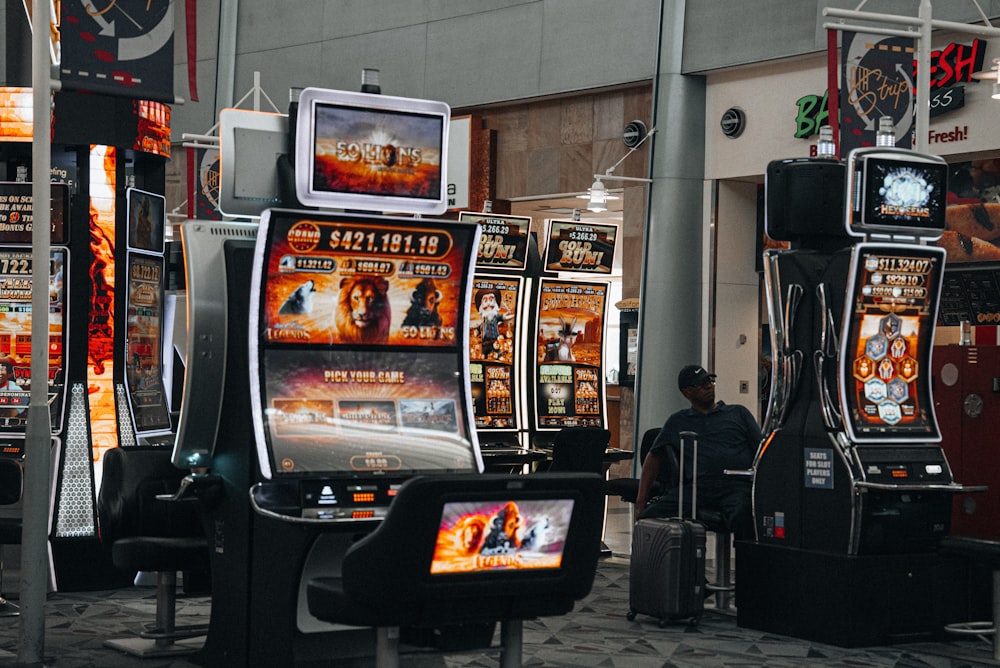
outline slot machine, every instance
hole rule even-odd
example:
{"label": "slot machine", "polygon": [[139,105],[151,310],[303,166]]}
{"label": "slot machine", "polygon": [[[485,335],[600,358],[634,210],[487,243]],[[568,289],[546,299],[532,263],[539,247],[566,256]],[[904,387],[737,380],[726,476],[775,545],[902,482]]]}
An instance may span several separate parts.
{"label": "slot machine", "polygon": [[472,288],[472,301],[469,315],[470,359],[469,368],[475,425],[486,470],[496,472],[523,470],[524,466],[545,456],[530,448],[528,434],[525,359],[529,346],[528,308],[540,261],[534,237],[530,233],[531,217],[526,217],[464,211],[459,213],[459,220],[480,225],[481,233]]}
{"label": "slot machine", "polygon": [[545,447],[550,446],[560,428],[578,426],[607,428],[604,346],[610,284],[597,277],[610,275],[613,267],[618,229],[616,225],[570,220],[549,220],[547,224],[546,242],[543,257],[543,276],[539,279],[535,297],[534,319],[535,339],[530,371],[534,382],[531,410],[535,441]]}
{"label": "slot machine", "polygon": [[[0,457],[13,469],[20,469],[24,458],[28,406],[31,392],[32,330],[32,289],[34,277],[31,241],[31,182],[0,183]],[[40,381],[47,384],[53,450],[58,451],[63,437],[66,378],[69,303],[67,289],[70,256],[67,234],[70,189],[65,184],[53,184],[51,191],[51,221],[52,229],[50,259],[47,275],[48,293],[48,377]],[[22,503],[20,499],[0,507],[0,525],[20,528],[23,511]],[[7,554],[8,563],[18,563],[18,559]],[[14,606],[4,603],[5,610]]]}
{"label": "slot machine", "polygon": [[126,192],[128,225],[125,257],[127,269],[124,341],[122,346],[125,370],[123,383],[128,409],[122,413],[128,416],[119,427],[120,445],[155,445],[172,448],[175,440],[163,378],[163,347],[165,316],[165,198],[161,195],[129,187]]}
{"label": "slot machine", "polygon": [[[307,88],[299,98],[295,153],[297,198],[321,210],[266,209],[256,225],[217,231],[212,221],[190,221],[183,226],[188,284],[188,368],[174,463],[192,470],[190,489],[203,500],[205,528],[216,544],[212,557],[213,600],[209,632],[197,661],[203,665],[282,665],[371,655],[371,631],[316,620],[308,610],[305,585],[313,577],[338,574],[340,558],[352,542],[378,525],[401,484],[412,476],[482,471],[469,377],[469,320],[474,260],[481,227],[473,223],[362,213],[399,210],[408,203],[424,213],[443,212],[446,201],[442,157],[446,153],[448,109],[443,103]],[[187,380],[194,371],[205,389],[189,399]],[[223,280],[193,278],[192,267],[215,266],[206,272]],[[209,330],[192,337],[192,309]],[[196,237],[217,239],[209,256]],[[376,144],[391,134],[395,142],[391,147]],[[350,204],[351,213],[331,212]]]}
{"label": "slot machine", "polygon": [[[940,634],[946,619],[962,619],[962,587],[940,587],[933,582],[963,582],[962,564],[936,555],[937,540],[948,533],[953,494],[966,489],[954,481],[935,416],[931,379],[931,354],[945,258],[943,249],[927,244],[943,230],[947,167],[940,157],[883,146],[852,150],[845,164],[831,158],[773,162],[767,168],[766,218],[770,237],[791,242],[790,249],[765,251],[765,277],[774,361],[764,440],[753,465],[753,499],[756,541],[737,544],[737,578],[740,624],[838,644],[855,645]],[[797,588],[809,589],[810,602],[839,607],[823,624],[803,612],[806,602]]]}

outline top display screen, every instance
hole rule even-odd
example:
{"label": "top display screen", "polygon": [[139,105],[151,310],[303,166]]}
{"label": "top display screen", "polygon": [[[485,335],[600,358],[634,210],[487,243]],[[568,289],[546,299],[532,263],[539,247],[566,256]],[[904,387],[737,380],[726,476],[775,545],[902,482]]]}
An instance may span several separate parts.
{"label": "top display screen", "polygon": [[854,236],[881,234],[938,238],[944,230],[947,186],[947,165],[941,157],[900,149],[884,147],[856,149],[848,156],[847,201],[847,231]]}
{"label": "top display screen", "polygon": [[296,192],[298,199],[305,205],[326,208],[344,208],[376,212],[402,212],[438,215],[447,209],[446,161],[450,107],[442,102],[307,87],[300,95],[296,127],[295,152]]}

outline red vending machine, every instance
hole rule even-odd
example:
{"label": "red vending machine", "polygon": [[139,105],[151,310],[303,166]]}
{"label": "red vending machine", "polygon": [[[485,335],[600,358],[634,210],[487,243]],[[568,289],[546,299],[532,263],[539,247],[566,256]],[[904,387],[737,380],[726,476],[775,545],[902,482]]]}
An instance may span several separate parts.
{"label": "red vending machine", "polygon": [[969,485],[986,486],[987,493],[961,493],[955,495],[952,511],[951,534],[1000,540],[1000,462],[993,445],[997,421],[1000,417],[1000,350],[996,323],[1000,321],[1000,263],[957,264],[945,270],[938,325],[957,328],[967,336],[960,344],[935,346],[933,354],[934,404],[942,435],[942,446],[947,454],[956,477]]}

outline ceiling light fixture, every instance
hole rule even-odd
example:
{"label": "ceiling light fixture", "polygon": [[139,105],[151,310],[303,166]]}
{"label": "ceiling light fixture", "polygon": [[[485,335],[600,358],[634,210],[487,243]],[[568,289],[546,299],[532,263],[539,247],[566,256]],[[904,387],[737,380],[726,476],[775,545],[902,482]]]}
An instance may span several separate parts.
{"label": "ceiling light fixture", "polygon": [[[620,159],[613,165],[606,170],[604,174],[594,174],[594,181],[589,191],[589,198],[588,209],[593,212],[602,212],[607,210],[606,202],[611,199],[617,199],[613,196],[608,194],[604,181],[610,180],[648,183],[652,183],[652,179],[648,178],[617,176],[613,174],[614,170],[642,145],[645,141],[655,133],[656,129],[652,128]],[[638,123],[634,120],[633,124]]]}
{"label": "ceiling light fixture", "polygon": [[607,210],[606,203],[608,199],[607,191],[602,181],[598,178],[592,185],[589,192],[589,201],[587,207],[590,211],[597,212],[602,212]]}

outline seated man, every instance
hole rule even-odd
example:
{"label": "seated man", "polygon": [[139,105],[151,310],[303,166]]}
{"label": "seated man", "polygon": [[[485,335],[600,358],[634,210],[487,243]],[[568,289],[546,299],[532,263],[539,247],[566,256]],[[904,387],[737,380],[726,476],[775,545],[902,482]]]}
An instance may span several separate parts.
{"label": "seated man", "polygon": [[[681,441],[680,432],[690,431],[698,434],[698,467],[697,498],[698,506],[720,511],[723,522],[736,539],[753,539],[751,477],[725,474],[725,470],[744,470],[750,468],[762,438],[761,430],[749,410],[740,405],[729,405],[715,399],[715,376],[698,365],[688,365],[681,370],[678,377],[678,386],[684,397],[690,401],[691,407],[676,412],[668,418],[643,462],[636,507],[640,518],[659,517],[676,517],[678,513],[677,480],[665,480],[669,487],[661,497],[649,499],[650,488],[660,475],[666,448],[672,448],[678,454]],[[685,442],[685,481],[688,486],[692,478],[691,442]],[[686,495],[684,504],[689,508],[690,495]]]}

